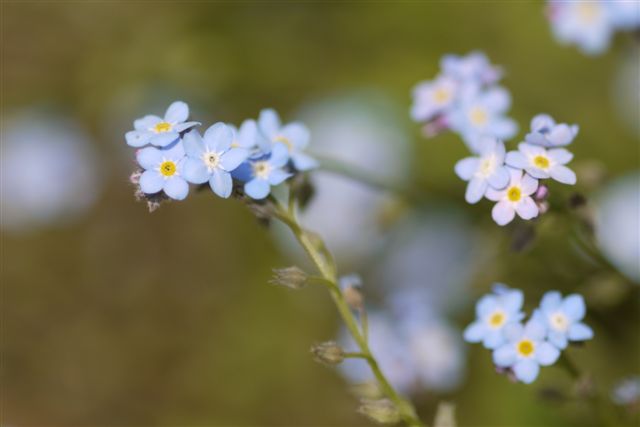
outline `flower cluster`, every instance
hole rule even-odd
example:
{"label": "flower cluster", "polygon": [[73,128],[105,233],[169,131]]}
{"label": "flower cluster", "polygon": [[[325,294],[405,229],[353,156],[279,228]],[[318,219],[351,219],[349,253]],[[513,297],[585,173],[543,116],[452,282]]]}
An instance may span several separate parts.
{"label": "flower cluster", "polygon": [[492,211],[493,220],[501,226],[510,223],[517,215],[526,220],[534,218],[546,210],[546,198],[548,194],[548,188],[540,184],[540,180],[552,179],[561,183],[572,185],[576,183],[576,174],[565,165],[573,159],[573,154],[563,147],[571,143],[578,133],[578,126],[555,122],[553,118],[545,114],[541,114],[534,117],[531,122],[531,130],[525,137],[525,141],[520,143],[517,150],[506,152],[504,143],[500,139],[493,137],[483,137],[479,141],[476,155],[462,159],[455,166],[455,173],[463,180],[468,182],[465,198],[468,203],[475,204],[484,197],[496,203]]}
{"label": "flower cluster", "polygon": [[135,175],[135,180],[145,197],[163,194],[172,199],[183,200],[189,193],[189,184],[208,184],[213,192],[220,197],[228,198],[234,190],[234,182],[242,184],[245,195],[257,200],[263,199],[269,195],[272,187],[280,184],[298,172],[306,171],[316,167],[318,163],[303,151],[309,143],[310,133],[303,124],[296,122],[283,125],[275,111],[268,109],[261,111],[258,121],[248,119],[237,129],[231,125],[219,122],[211,126],[201,135],[195,128],[200,122],[187,121],[190,112],[186,103],[178,101],[171,104],[163,117],[149,115],[134,121],[134,130],[126,133],[126,144],[139,149],[136,154],[137,162],[143,170]]}
{"label": "flower cluster", "polygon": [[474,154],[479,151],[479,142],[482,137],[489,136],[505,140],[514,136],[517,131],[517,124],[505,115],[511,104],[510,92],[496,84],[502,76],[501,69],[491,64],[483,52],[472,52],[466,56],[446,55],[442,58],[440,64],[441,72],[435,79],[421,82],[413,89],[413,103],[410,114],[414,120],[425,124],[424,131],[427,136],[433,136],[444,130],[449,129],[459,134]]}
{"label": "flower cluster", "polygon": [[549,0],[547,11],[554,35],[561,44],[576,44],[582,52],[589,55],[595,55],[603,53],[608,47],[613,36],[616,31],[632,31],[640,28],[640,3],[634,0],[628,1],[620,0],[616,1],[608,0],[577,0],[573,1],[559,0]]}
{"label": "flower cluster", "polygon": [[500,371],[507,372],[523,383],[532,383],[537,377],[541,366],[549,366],[555,363],[569,342],[580,342],[591,339],[594,335],[592,329],[581,321],[587,312],[583,297],[577,294],[572,294],[564,298],[558,291],[547,292],[543,297],[539,306],[527,322],[522,323],[525,316],[522,310],[524,299],[522,291],[511,289],[501,284],[494,284],[493,293],[483,296],[476,305],[476,320],[465,329],[464,334],[465,341],[473,343],[482,343],[485,348],[492,350],[494,363]]}

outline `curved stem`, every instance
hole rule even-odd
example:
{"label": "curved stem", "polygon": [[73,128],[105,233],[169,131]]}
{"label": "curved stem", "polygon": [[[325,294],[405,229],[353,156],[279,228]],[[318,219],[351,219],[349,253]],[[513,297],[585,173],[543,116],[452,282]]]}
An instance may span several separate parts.
{"label": "curved stem", "polygon": [[290,229],[313,263],[327,284],[333,301],[336,306],[341,317],[360,350],[359,356],[367,362],[381,390],[396,406],[402,419],[408,426],[417,427],[424,427],[423,423],[418,419],[413,406],[396,391],[382,372],[377,361],[369,348],[365,332],[361,332],[358,323],[339,286],[335,263],[330,253],[321,239],[316,235],[304,230],[295,217],[294,205],[289,202],[289,209],[284,208],[281,204],[274,200],[277,206],[275,216]]}

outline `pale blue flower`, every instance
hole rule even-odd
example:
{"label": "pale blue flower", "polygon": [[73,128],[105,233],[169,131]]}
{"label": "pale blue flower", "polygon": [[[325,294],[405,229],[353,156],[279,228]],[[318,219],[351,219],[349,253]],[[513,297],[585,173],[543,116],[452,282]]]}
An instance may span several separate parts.
{"label": "pale blue flower", "polygon": [[179,141],[164,149],[160,149],[153,147],[147,147],[140,150],[136,153],[137,160],[140,166],[145,169],[140,178],[139,184],[142,191],[147,194],[153,194],[163,191],[168,197],[178,200],[183,200],[188,195],[189,189],[188,183],[183,176],[183,168],[185,157],[185,152],[182,145]]}
{"label": "pale blue flower", "polygon": [[452,77],[445,75],[441,75],[432,80],[418,83],[413,91],[413,104],[411,108],[411,115],[414,121],[428,121],[443,113],[453,105],[457,101],[459,83]]}
{"label": "pale blue flower", "polygon": [[504,166],[505,152],[504,143],[496,138],[485,137],[481,139],[478,148],[479,156],[475,157],[468,157],[457,162],[455,166],[455,172],[462,179],[469,182],[465,194],[465,198],[468,203],[475,203],[482,199],[489,187],[499,190],[504,189],[509,182],[509,175],[508,168]]}
{"label": "pale blue flower", "polygon": [[538,377],[540,366],[549,366],[555,363],[560,355],[560,350],[545,340],[546,329],[544,324],[536,318],[531,318],[524,326],[520,323],[510,324],[505,330],[506,342],[493,351],[493,361],[498,367],[511,369],[518,380],[527,384],[531,383]]}
{"label": "pale blue flower", "polygon": [[506,164],[514,168],[523,169],[531,176],[538,179],[544,179],[551,178],[562,183],[572,185],[576,183],[576,176],[574,172],[565,165],[572,160],[574,154],[563,148],[557,148],[548,150],[540,146],[524,143],[518,144],[518,151],[512,151],[506,154]]}
{"label": "pale blue flower", "polygon": [[234,131],[234,139],[231,145],[232,148],[242,148],[248,150],[251,155],[259,155],[264,149],[268,152],[270,148],[265,145],[266,140],[260,135],[256,121],[252,119],[248,119],[243,122],[239,128],[229,124],[228,126]]}
{"label": "pale blue flower", "polygon": [[464,332],[464,338],[466,342],[477,343],[482,342],[485,348],[494,349],[506,343],[504,331],[507,326],[521,321],[524,317],[522,310],[524,299],[522,291],[511,289],[501,284],[494,284],[493,293],[483,296],[476,305],[476,320],[467,327]]}
{"label": "pale blue flower", "polygon": [[150,144],[161,147],[165,147],[179,139],[180,133],[190,128],[200,124],[200,123],[191,121],[190,123],[186,121],[189,115],[189,109],[187,104],[180,101],[175,101],[169,106],[163,118],[153,115],[148,115],[134,121],[134,130],[127,132],[125,136],[128,145],[135,147],[141,147],[145,145]]}
{"label": "pale blue flower", "polygon": [[546,114],[539,114],[534,117],[531,122],[531,132],[525,136],[525,141],[530,144],[538,145],[551,148],[569,145],[574,140],[578,133],[579,129],[578,125],[569,125],[565,123],[556,123],[552,117]]}
{"label": "pale blue flower", "polygon": [[505,140],[509,139],[517,133],[517,124],[511,119],[504,116],[510,105],[511,99],[508,91],[500,86],[481,91],[471,91],[464,96],[459,107],[455,108],[448,117],[450,126],[455,131],[459,133],[472,152],[478,153],[481,138],[487,136]]}
{"label": "pale blue flower", "polygon": [[263,199],[269,195],[271,190],[271,186],[279,185],[293,175],[284,169],[289,159],[286,147],[282,144],[275,144],[270,154],[244,162],[234,171],[233,176],[241,181],[245,182],[244,187],[245,193],[250,197],[257,200]]}
{"label": "pale blue flower", "polygon": [[183,138],[183,143],[187,158],[184,164],[184,178],[189,182],[196,184],[201,184],[208,182],[213,192],[223,198],[228,198],[231,194],[233,187],[231,174],[249,155],[249,150],[242,148],[231,148],[234,140],[234,133],[232,128],[223,123],[216,123],[207,129],[203,137],[195,130],[188,132]]}
{"label": "pale blue flower", "polygon": [[624,30],[632,30],[640,28],[640,3],[636,0],[616,0],[614,1],[604,1],[604,5],[607,9],[611,22],[617,29]]}
{"label": "pale blue flower", "polygon": [[258,121],[258,126],[262,134],[273,147],[278,146],[284,147],[294,166],[299,171],[305,171],[318,167],[318,162],[302,151],[307,147],[310,139],[310,135],[309,131],[305,125],[299,122],[295,122],[284,125],[282,125],[278,114],[272,109],[266,109],[261,111]]}
{"label": "pale blue flower", "polygon": [[561,294],[556,291],[551,291],[544,294],[539,307],[533,315],[544,323],[547,329],[547,337],[550,342],[558,348],[562,349],[566,348],[569,341],[584,341],[594,338],[593,330],[581,321],[586,313],[586,308],[584,300],[582,296],[577,294],[571,294],[563,299]]}
{"label": "pale blue flower", "polygon": [[497,82],[502,76],[502,72],[501,67],[493,66],[483,52],[478,51],[474,51],[464,56],[450,54],[443,56],[440,62],[441,69],[444,74],[465,83],[475,83],[481,85],[490,85]]}
{"label": "pale blue flower", "polygon": [[613,23],[604,2],[589,0],[566,1],[562,0],[550,0],[549,5],[549,15],[554,35],[561,44],[576,44],[582,52],[589,55],[595,55],[604,52],[608,47],[614,31]]}
{"label": "pale blue flower", "polygon": [[640,376],[636,375],[636,376],[627,377],[617,382],[611,392],[611,399],[616,405],[623,406],[632,406],[640,403]]}
{"label": "pale blue flower", "polygon": [[514,219],[516,212],[522,219],[529,220],[539,215],[539,208],[533,200],[531,196],[538,188],[538,180],[518,169],[509,168],[510,179],[506,188],[502,190],[495,190],[489,186],[485,195],[490,200],[497,202],[492,211],[492,217],[497,224],[501,226],[508,224]]}

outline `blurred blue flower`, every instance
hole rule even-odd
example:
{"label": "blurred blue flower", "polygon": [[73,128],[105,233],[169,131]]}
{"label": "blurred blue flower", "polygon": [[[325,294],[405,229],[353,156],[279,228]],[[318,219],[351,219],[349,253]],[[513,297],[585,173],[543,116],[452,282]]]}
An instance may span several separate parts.
{"label": "blurred blue flower", "polygon": [[522,291],[509,288],[501,284],[495,284],[492,294],[485,295],[476,303],[476,320],[467,327],[464,332],[464,338],[466,342],[477,343],[482,342],[485,348],[493,349],[497,348],[505,343],[505,328],[510,325],[521,321],[524,317],[522,310],[524,299]]}
{"label": "blurred blue flower", "polygon": [[606,8],[612,24],[618,29],[623,30],[634,30],[640,28],[640,3],[636,0],[617,0],[615,1],[604,1],[603,3]]}
{"label": "blurred blue flower", "polygon": [[455,172],[462,179],[469,182],[465,194],[465,198],[468,203],[476,203],[483,198],[489,186],[497,190],[504,189],[509,182],[509,175],[508,168],[504,166],[505,152],[504,143],[496,138],[485,137],[481,139],[478,145],[478,150],[479,156],[475,157],[468,157],[457,162],[455,166]]}
{"label": "blurred blue flower", "polygon": [[153,194],[163,191],[169,197],[176,200],[183,200],[188,195],[189,189],[188,183],[183,176],[183,168],[185,157],[185,152],[182,144],[178,141],[164,149],[160,149],[153,147],[147,147],[140,150],[136,153],[137,160],[140,166],[145,169],[140,178],[139,184],[142,191],[147,194]]}
{"label": "blurred blue flower", "polygon": [[164,118],[153,115],[148,115],[134,121],[134,130],[126,133],[125,137],[128,145],[135,147],[141,147],[145,145],[150,144],[161,147],[165,147],[174,142],[178,139],[180,133],[201,123],[195,122],[187,122],[189,114],[189,109],[187,104],[180,101],[175,101],[169,106],[165,113]]}
{"label": "blurred blue flower", "polygon": [[512,151],[506,154],[506,164],[514,168],[525,170],[528,174],[537,179],[544,179],[551,178],[562,183],[572,185],[576,183],[576,176],[574,172],[565,165],[572,160],[574,154],[563,148],[557,148],[548,150],[543,147],[525,143],[518,144],[518,151]]}
{"label": "blurred blue flower", "polygon": [[411,115],[414,121],[428,121],[445,112],[457,101],[459,84],[457,80],[447,75],[441,75],[430,81],[424,81],[417,84],[413,91],[413,104],[411,108]]}
{"label": "blurred blue flower", "polygon": [[243,122],[239,128],[232,125],[228,125],[233,131],[234,135],[234,139],[231,145],[232,148],[242,148],[248,150],[250,155],[254,155],[259,154],[262,149],[264,149],[264,139],[260,137],[256,121],[252,119],[248,119]]}
{"label": "blurred blue flower", "polygon": [[534,117],[531,122],[531,132],[525,135],[525,140],[527,143],[551,148],[569,145],[574,140],[578,133],[579,129],[578,125],[570,125],[563,123],[556,123],[552,117],[546,114],[539,114]]}
{"label": "blurred blue flower", "polygon": [[611,399],[616,405],[623,406],[633,406],[640,403],[640,376],[636,375],[623,379],[616,383],[611,393]]}
{"label": "blurred blue flower", "polygon": [[277,186],[293,175],[282,168],[286,166],[289,159],[286,147],[282,144],[275,144],[270,154],[255,159],[251,159],[241,164],[233,173],[233,177],[245,182],[244,189],[245,193],[250,197],[257,200],[263,199],[269,195],[271,190],[271,186]]}
{"label": "blurred blue flower", "polygon": [[604,52],[608,47],[614,31],[614,27],[605,1],[581,0],[572,1],[558,0],[550,0],[548,4],[549,17],[554,35],[561,44],[576,44],[582,52],[589,55],[595,55]]}
{"label": "blurred blue flower", "polygon": [[593,338],[593,332],[591,328],[585,324],[581,322],[586,313],[586,307],[583,297],[577,294],[570,295],[563,299],[561,294],[556,291],[551,291],[544,294],[539,307],[534,313],[534,316],[546,326],[548,340],[559,349],[563,349],[567,347],[568,341],[585,341]]}
{"label": "blurred blue flower", "polygon": [[272,109],[266,109],[261,111],[258,121],[258,126],[263,135],[274,147],[279,145],[285,148],[295,168],[300,171],[305,171],[318,167],[317,161],[302,151],[307,147],[310,137],[309,131],[305,125],[299,122],[294,122],[283,126],[277,113]]}
{"label": "blurred blue flower", "polygon": [[538,376],[540,366],[549,366],[556,362],[560,355],[560,350],[545,340],[546,330],[545,325],[536,318],[531,318],[524,326],[520,323],[514,323],[505,328],[506,342],[493,351],[493,361],[498,367],[511,369],[518,380],[527,384],[532,383]]}
{"label": "blurred blue flower", "polygon": [[233,187],[231,172],[247,159],[249,152],[246,148],[231,148],[234,140],[234,134],[232,128],[222,123],[216,123],[207,129],[203,137],[194,129],[183,136],[183,144],[187,157],[184,162],[183,175],[187,181],[196,184],[202,184],[208,181],[212,191],[220,197],[227,198],[231,195]]}
{"label": "blurred blue flower", "polygon": [[509,168],[510,180],[508,186],[503,190],[495,190],[489,186],[485,196],[490,200],[497,202],[492,211],[492,217],[497,224],[502,226],[511,222],[514,218],[516,213],[522,218],[526,220],[532,219],[538,215],[539,211],[538,207],[531,196],[538,189],[538,180],[525,173],[518,169]]}
{"label": "blurred blue flower", "polygon": [[444,74],[466,84],[473,83],[480,85],[490,85],[496,83],[502,76],[502,71],[500,67],[492,65],[485,54],[480,51],[473,51],[466,55],[458,55],[450,54],[443,56],[440,62],[441,69]]}

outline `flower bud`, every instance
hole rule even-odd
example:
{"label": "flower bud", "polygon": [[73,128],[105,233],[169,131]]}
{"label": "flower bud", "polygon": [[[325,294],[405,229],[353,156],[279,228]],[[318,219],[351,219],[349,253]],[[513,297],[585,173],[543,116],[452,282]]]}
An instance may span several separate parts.
{"label": "flower bud", "polygon": [[544,184],[540,184],[534,194],[534,199],[537,201],[541,201],[546,200],[549,194],[549,187]]}
{"label": "flower bud", "polygon": [[349,274],[351,275],[344,276],[339,279],[339,285],[344,295],[346,301],[349,306],[354,310],[362,310],[364,306],[364,299],[360,289],[362,281],[359,275],[355,274]]}
{"label": "flower bud", "polygon": [[305,286],[308,280],[308,275],[303,270],[296,266],[292,266],[280,269],[273,269],[273,276],[269,283],[274,285],[283,286],[292,289],[300,289]]}
{"label": "flower bud", "polygon": [[322,343],[312,346],[311,351],[314,357],[317,362],[329,365],[336,365],[341,363],[344,359],[344,351],[337,343],[332,341]]}
{"label": "flower bud", "polygon": [[400,420],[400,414],[396,406],[388,399],[380,399],[376,400],[366,399],[362,399],[360,407],[358,408],[358,412],[366,416],[373,421],[382,424],[397,424]]}

